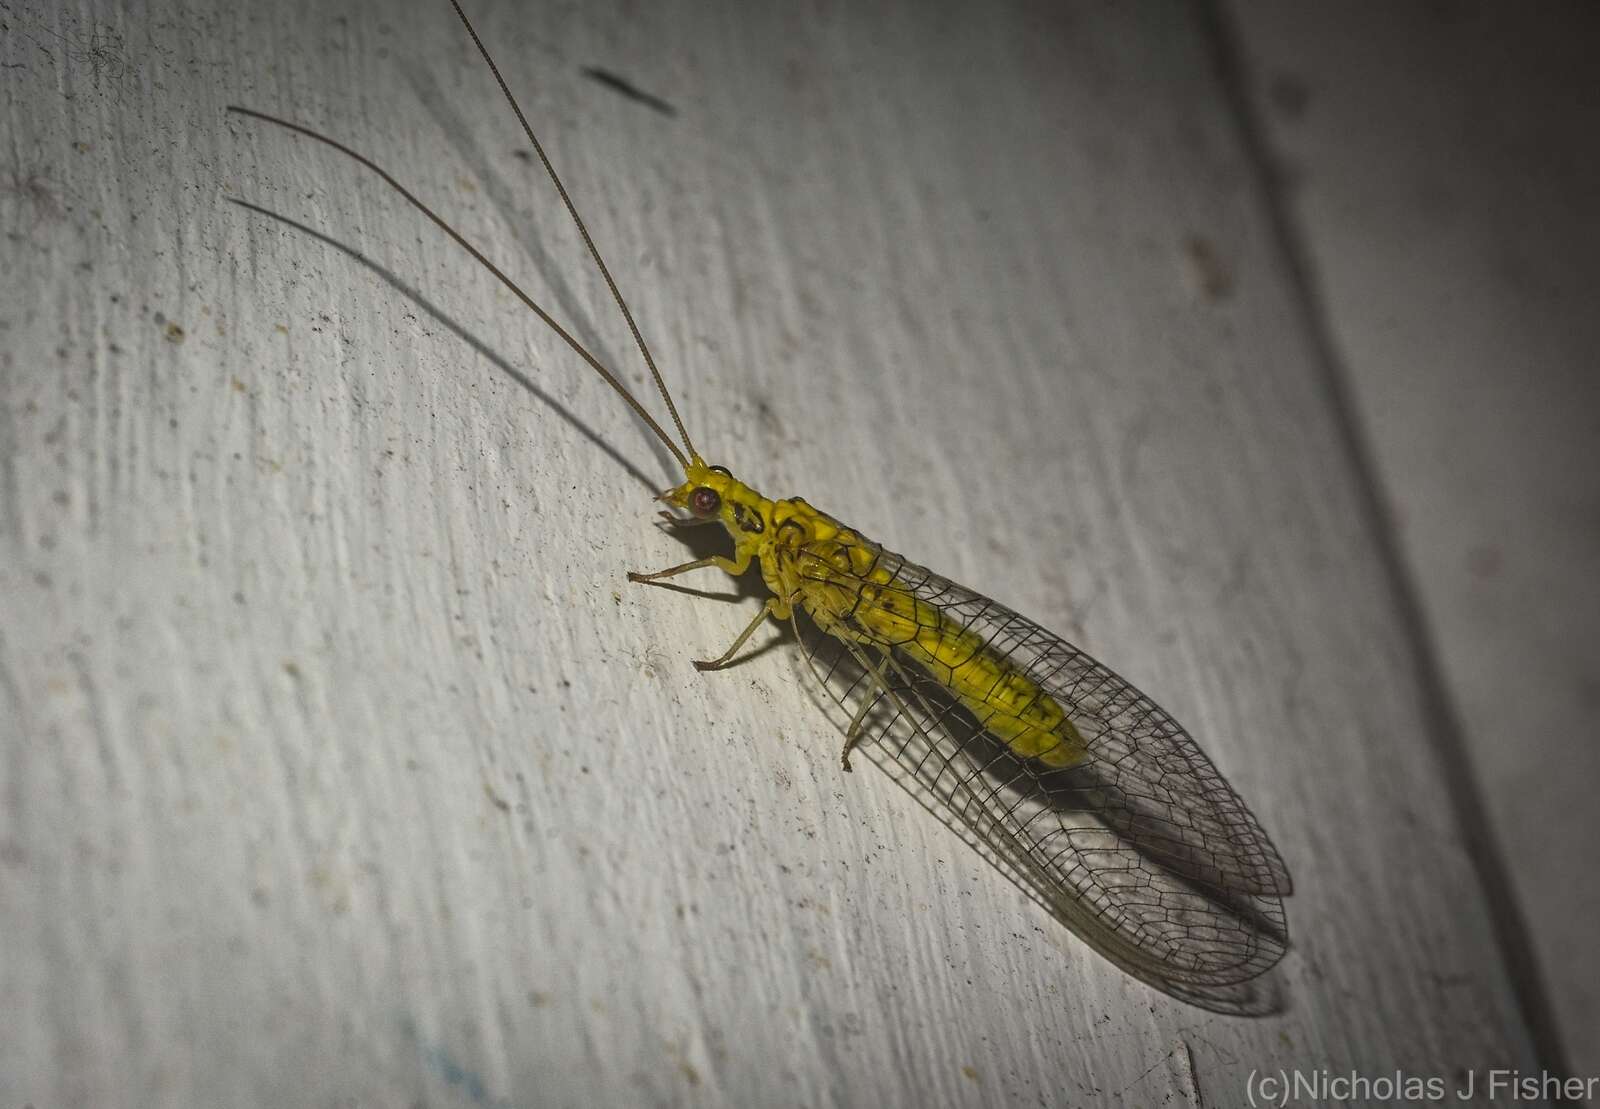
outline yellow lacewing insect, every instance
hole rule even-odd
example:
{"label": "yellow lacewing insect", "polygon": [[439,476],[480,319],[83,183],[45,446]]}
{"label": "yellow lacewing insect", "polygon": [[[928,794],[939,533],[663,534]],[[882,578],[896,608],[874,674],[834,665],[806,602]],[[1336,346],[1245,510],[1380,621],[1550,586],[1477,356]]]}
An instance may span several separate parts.
{"label": "yellow lacewing insect", "polygon": [[720,466],[708,465],[694,447],[631,313],[556,171],[458,0],[451,1],[558,192],[625,320],[672,419],[681,447],[607,368],[476,248],[378,165],[347,147],[296,123],[237,106],[228,110],[276,124],[326,144],[368,167],[461,245],[557,334],[630,405],[679,462],[685,479],[658,498],[684,515],[662,512],[674,524],[720,523],[732,540],[734,552],[628,578],[648,584],[710,566],[738,576],[757,563],[771,596],[722,656],[693,664],[702,671],[724,668],[768,617],[790,622],[810,669],[831,700],[844,735],[843,768],[858,747],[1045,909],[1116,964],[1156,987],[1212,1009],[1249,1007],[1249,983],[1281,958],[1289,943],[1282,899],[1292,891],[1287,869],[1259,823],[1183,728],[1140,691],[1082,651],[1004,606],[895,555],[799,498],[767,498]]}

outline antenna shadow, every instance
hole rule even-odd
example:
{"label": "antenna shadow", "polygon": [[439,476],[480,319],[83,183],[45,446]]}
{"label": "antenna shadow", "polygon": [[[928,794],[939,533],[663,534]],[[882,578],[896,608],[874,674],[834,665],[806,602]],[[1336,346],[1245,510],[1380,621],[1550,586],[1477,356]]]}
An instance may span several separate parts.
{"label": "antenna shadow", "polygon": [[[544,277],[557,313],[584,346],[614,370],[620,366],[592,325],[590,309],[565,278],[565,269],[553,260],[546,248],[547,239],[538,233],[537,221],[546,214],[543,210],[523,211],[516,205],[517,190],[508,183],[482,148],[470,138],[475,133],[468,120],[453,109],[452,101],[442,91],[431,71],[416,67],[408,72],[409,81],[427,113],[438,123],[442,133],[455,148],[485,196],[511,228],[514,241],[533,263],[533,268]],[[652,434],[648,436],[649,445],[671,474],[676,471],[674,461]],[[551,205],[548,213],[564,225],[566,214],[559,206]],[[540,185],[549,186],[540,174]]]}
{"label": "antenna shadow", "polygon": [[242,199],[224,197],[231,203],[284,224],[337,250],[364,266],[405,297],[441,326],[456,336],[602,451],[632,478],[653,494],[661,487],[565,406],[405,281],[357,249],[290,217]]}

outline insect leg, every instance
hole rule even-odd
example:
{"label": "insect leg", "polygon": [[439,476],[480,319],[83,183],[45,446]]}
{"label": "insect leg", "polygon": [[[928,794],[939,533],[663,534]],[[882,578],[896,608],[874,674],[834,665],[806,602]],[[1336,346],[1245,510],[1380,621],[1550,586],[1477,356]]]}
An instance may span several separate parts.
{"label": "insect leg", "polygon": [[657,514],[666,524],[675,527],[684,528],[716,524],[720,524],[720,520],[713,518],[707,518],[683,517],[669,511],[661,510]]}
{"label": "insect leg", "polygon": [[841,756],[843,768],[847,773],[852,771],[849,759],[850,749],[860,740],[862,725],[869,711],[877,702],[877,697],[864,697],[854,715],[845,733],[845,742]]}
{"label": "insect leg", "polygon": [[740,634],[734,642],[722,656],[713,661],[694,660],[693,664],[698,670],[705,671],[721,669],[728,665],[733,657],[763,622],[778,606],[777,598],[769,598],[751,622]]}
{"label": "insect leg", "polygon": [[[844,745],[840,755],[843,771],[852,772],[850,752],[863,736],[864,730],[862,726],[869,710],[877,703],[877,697],[864,697],[846,732]],[[858,662],[862,664],[879,693],[895,702],[903,713],[906,708],[888,685],[883,672],[881,661],[872,657],[872,652],[862,650],[855,652]]]}
{"label": "insect leg", "polygon": [[722,556],[712,556],[650,573],[628,572],[627,578],[630,582],[641,583],[652,583],[661,579],[672,577],[691,570],[715,566],[734,576],[742,575],[748,568],[750,559],[747,555],[742,561]]}
{"label": "insect leg", "polygon": [[[825,628],[819,628],[838,642],[860,668],[870,685],[870,690],[863,698],[860,706],[854,710],[851,721],[845,732],[845,744],[840,756],[844,771],[852,771],[849,759],[850,749],[865,736],[867,716],[880,699],[886,697],[897,706],[902,716],[914,727],[920,727],[914,718],[906,713],[906,706],[884,680],[881,667],[876,665],[869,659],[867,650],[844,636]],[[845,711],[851,711],[844,698],[830,688],[828,677],[818,670],[813,651],[807,650],[802,653],[807,665],[819,685]],[[798,642],[806,643],[799,626],[791,617],[791,626]]]}

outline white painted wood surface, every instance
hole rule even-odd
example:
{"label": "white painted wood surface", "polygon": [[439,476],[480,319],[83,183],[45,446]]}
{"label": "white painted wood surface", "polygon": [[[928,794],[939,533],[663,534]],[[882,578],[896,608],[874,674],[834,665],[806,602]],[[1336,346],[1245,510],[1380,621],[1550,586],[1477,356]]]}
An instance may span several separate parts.
{"label": "white painted wood surface", "polygon": [[1573,1071],[1600,1074],[1600,961],[1595,955],[1594,922],[1600,915],[1600,753],[1594,720],[1600,681],[1600,376],[1595,369],[1600,347],[1600,142],[1600,84],[1593,69],[1600,10],[1591,5],[1273,3],[1232,5],[1241,50],[1254,74],[1256,114],[1268,135],[1371,455],[1482,790],[1482,797]]}
{"label": "white painted wood surface", "polygon": [[[327,150],[223,117],[228,102],[281,111],[350,139],[435,201],[636,382],[624,333],[449,10],[442,5],[88,5],[5,9],[5,301],[0,316],[0,930],[1,1104],[1238,1104],[1254,1067],[1435,1073],[1536,1064],[1445,789],[1363,498],[1201,29],[1183,7],[969,10],[920,4],[796,9],[475,5],[475,12],[619,272],[703,448],[773,494],[800,493],[902,551],[1043,619],[1139,681],[1191,727],[1272,832],[1297,880],[1279,1016],[1225,1019],[1157,995],[1093,957],[878,775],[844,775],[787,648],[704,678],[687,661],[723,647],[748,608],[626,586],[622,572],[681,559],[681,543],[647,526],[665,461],[599,382],[381,184]],[[600,66],[673,103],[669,117],[582,75]],[[246,198],[312,230],[243,210]]]}

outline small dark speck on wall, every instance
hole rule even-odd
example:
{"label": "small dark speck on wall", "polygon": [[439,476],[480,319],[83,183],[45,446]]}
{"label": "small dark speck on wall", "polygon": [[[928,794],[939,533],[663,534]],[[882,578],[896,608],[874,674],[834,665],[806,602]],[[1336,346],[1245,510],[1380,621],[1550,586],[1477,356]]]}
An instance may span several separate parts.
{"label": "small dark speck on wall", "polygon": [[675,116],[678,112],[673,105],[661,98],[640,89],[625,79],[607,70],[596,67],[583,67],[582,72],[590,78],[628,98],[646,105],[667,116]]}

